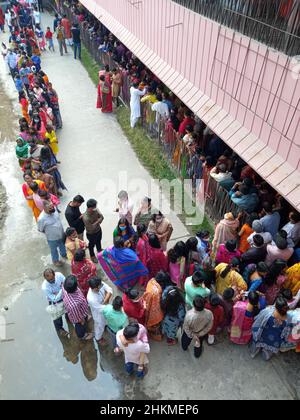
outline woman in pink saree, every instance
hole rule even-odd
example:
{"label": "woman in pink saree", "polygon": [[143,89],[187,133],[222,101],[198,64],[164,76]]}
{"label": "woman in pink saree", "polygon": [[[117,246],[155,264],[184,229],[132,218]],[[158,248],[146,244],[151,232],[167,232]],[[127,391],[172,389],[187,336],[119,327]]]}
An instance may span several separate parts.
{"label": "woman in pink saree", "polygon": [[260,313],[260,311],[266,308],[266,302],[265,298],[261,296],[256,292],[250,292],[248,296],[248,300],[244,301],[239,301],[234,305],[233,310],[233,314],[231,326],[230,331],[230,340],[234,343],[240,345],[247,345],[251,341],[252,335],[252,327],[254,322],[254,318]]}

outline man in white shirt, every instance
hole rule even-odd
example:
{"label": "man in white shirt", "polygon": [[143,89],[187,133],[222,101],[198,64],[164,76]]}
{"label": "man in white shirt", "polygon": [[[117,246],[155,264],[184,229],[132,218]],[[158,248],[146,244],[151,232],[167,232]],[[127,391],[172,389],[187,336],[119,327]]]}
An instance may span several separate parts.
{"label": "man in white shirt", "polygon": [[7,11],[5,13],[5,21],[9,29],[9,31],[11,31],[12,25],[12,20],[11,13],[9,9],[7,9]]}
{"label": "man in white shirt", "polygon": [[38,25],[42,24],[41,23],[41,15],[38,9],[38,7],[35,7],[33,13],[33,15],[35,26]]}
{"label": "man in white shirt", "polygon": [[139,324],[132,324],[132,323],[122,330],[118,331],[116,336],[118,347],[124,352],[125,358],[125,365],[128,375],[133,375],[136,365],[137,367],[136,374],[138,378],[143,378],[145,375],[145,365],[149,363],[148,359],[146,355],[150,353],[150,347],[148,341],[147,330],[143,325]]}
{"label": "man in white shirt", "polygon": [[108,304],[113,294],[113,289],[106,284],[102,282],[100,278],[94,277],[89,280],[89,284],[90,288],[87,296],[87,300],[91,310],[94,323],[94,327],[95,337],[96,341],[100,344],[106,343],[102,337],[106,326],[106,321],[102,313],[103,306]]}
{"label": "man in white shirt", "polygon": [[[63,298],[62,297],[62,290],[63,284],[65,280],[65,276],[59,272],[55,272],[51,268],[47,268],[44,272],[44,281],[42,284],[42,290],[46,296],[48,301],[50,305],[56,305],[62,302]],[[68,336],[69,334],[63,327],[63,321],[62,317],[61,317],[53,321],[56,330],[58,334],[64,337]]]}
{"label": "man in white shirt", "polygon": [[159,124],[161,119],[165,119],[169,118],[170,114],[168,105],[167,104],[163,102],[163,99],[161,95],[157,95],[156,98],[157,98],[157,102],[152,105],[152,111],[156,111],[156,123]]}
{"label": "man in white shirt", "polygon": [[290,222],[283,227],[283,229],[288,235],[287,239],[292,241],[294,247],[298,246],[300,242],[300,217],[299,213],[295,212],[290,212],[289,217]]}
{"label": "man in white shirt", "polygon": [[218,182],[221,182],[230,179],[232,179],[232,173],[227,171],[227,168],[225,164],[220,164],[213,168],[210,173],[210,176]]}
{"label": "man in white shirt", "polygon": [[131,119],[130,117],[131,123],[131,128],[134,128],[138,121],[141,116],[141,103],[140,101],[142,96],[143,96],[147,93],[147,89],[141,90],[139,89],[139,85],[138,83],[134,83],[130,90],[130,93],[131,97],[130,101]]}

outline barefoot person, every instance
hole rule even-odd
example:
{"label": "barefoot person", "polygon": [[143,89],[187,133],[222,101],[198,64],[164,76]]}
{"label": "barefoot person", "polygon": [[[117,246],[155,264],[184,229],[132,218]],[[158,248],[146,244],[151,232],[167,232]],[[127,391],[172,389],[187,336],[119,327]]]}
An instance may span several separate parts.
{"label": "barefoot person", "polygon": [[93,277],[88,281],[90,289],[87,296],[87,300],[91,310],[94,322],[95,340],[100,344],[104,344],[106,340],[102,339],[106,324],[106,320],[101,311],[109,302],[113,294],[112,288],[105,283],[98,277]]}
{"label": "barefoot person", "polygon": [[52,203],[53,202],[48,202],[45,206],[43,211],[40,215],[38,219],[38,231],[45,234],[51,253],[52,261],[55,266],[61,266],[63,263],[59,258],[58,248],[62,258],[65,259],[67,258],[67,254],[64,242],[64,231],[63,226],[61,222],[59,214]]}

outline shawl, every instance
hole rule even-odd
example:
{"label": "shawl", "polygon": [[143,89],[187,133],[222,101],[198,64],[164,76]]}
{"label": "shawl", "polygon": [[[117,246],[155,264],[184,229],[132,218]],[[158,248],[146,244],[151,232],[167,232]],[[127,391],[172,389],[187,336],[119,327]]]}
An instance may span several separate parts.
{"label": "shawl", "polygon": [[19,159],[23,158],[27,158],[29,157],[30,147],[28,143],[20,136],[16,139],[22,142],[22,146],[16,146],[16,154]]}
{"label": "shawl", "polygon": [[[267,323],[273,314],[276,307],[272,306],[268,307],[262,311],[260,313],[255,319],[252,330],[253,336],[253,340],[256,342],[260,341],[261,338],[265,327],[266,327]],[[281,336],[283,342],[286,342],[288,338],[291,331],[289,321],[287,325],[283,330]]]}
{"label": "shawl", "polygon": [[139,300],[135,302],[128,298],[128,296],[124,293],[122,298],[123,302],[123,307],[124,311],[129,318],[133,318],[137,320],[139,324],[145,325],[145,312],[144,303],[143,299],[139,299]]}
{"label": "shawl", "polygon": [[215,232],[215,234],[213,242],[214,248],[217,249],[221,244],[225,244],[228,240],[236,240],[238,235],[237,232],[238,227],[239,229],[239,221],[237,220],[228,220],[224,219],[220,221],[220,222],[217,226]]}
{"label": "shawl", "polygon": [[122,289],[126,289],[134,287],[140,277],[148,275],[148,271],[139,259],[134,251],[130,249],[124,248],[119,249],[114,247],[111,247],[98,254],[98,259],[100,264],[107,275],[112,282],[117,286]]}

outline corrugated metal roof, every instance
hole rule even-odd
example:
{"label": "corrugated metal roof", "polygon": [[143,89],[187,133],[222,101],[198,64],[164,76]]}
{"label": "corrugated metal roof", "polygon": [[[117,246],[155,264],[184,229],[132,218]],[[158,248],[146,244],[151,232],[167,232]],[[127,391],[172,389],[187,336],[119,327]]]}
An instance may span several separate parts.
{"label": "corrugated metal roof", "polygon": [[84,5],[113,33],[167,86],[197,115],[219,136],[232,148],[263,178],[294,206],[294,207],[300,211],[300,172],[292,167],[280,156],[236,120],[180,74],[167,63],[165,62],[133,35],[93,0],[80,0]]}

